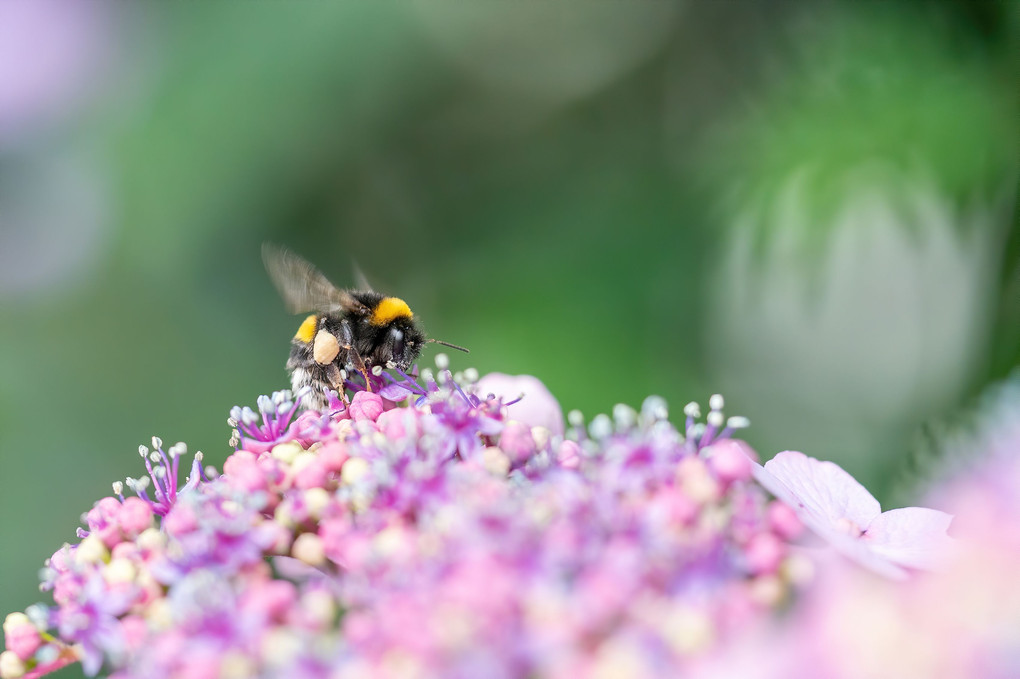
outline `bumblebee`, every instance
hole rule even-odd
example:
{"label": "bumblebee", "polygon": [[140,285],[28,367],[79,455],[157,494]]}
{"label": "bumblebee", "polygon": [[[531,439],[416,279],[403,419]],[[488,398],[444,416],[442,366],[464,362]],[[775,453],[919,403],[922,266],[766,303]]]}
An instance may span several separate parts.
{"label": "bumblebee", "polygon": [[336,287],[310,263],[286,249],[267,243],[262,248],[263,259],[269,275],[291,313],[311,313],[301,324],[291,342],[291,349],[287,365],[295,395],[304,387],[311,387],[301,399],[305,407],[323,411],[328,405],[326,389],[334,389],[343,399],[345,378],[356,370],[364,377],[367,387],[371,389],[370,373],[387,367],[407,371],[420,354],[425,343],[434,342],[467,352],[465,348],[425,337],[406,301],[375,292],[366,285],[364,290],[343,290]]}

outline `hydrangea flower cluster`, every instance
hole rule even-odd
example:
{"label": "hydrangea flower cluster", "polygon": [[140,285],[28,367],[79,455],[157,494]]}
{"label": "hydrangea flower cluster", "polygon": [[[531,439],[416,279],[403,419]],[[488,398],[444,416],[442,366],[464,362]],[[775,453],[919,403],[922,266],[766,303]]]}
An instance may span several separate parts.
{"label": "hydrangea flower cluster", "polygon": [[86,514],[77,544],[63,546],[47,563],[42,582],[55,602],[7,616],[0,678],[35,678],[77,661],[88,675],[207,678],[236,677],[558,677],[669,676],[697,669],[790,603],[814,568],[795,541],[814,517],[787,487],[772,498],[758,480],[754,451],[731,435],[748,424],[744,418],[723,416],[723,398],[714,395],[704,422],[697,404],[687,405],[682,431],[670,424],[665,401],[651,396],[638,411],[622,405],[587,422],[576,410],[564,421],[556,401],[535,378],[450,373],[441,358],[437,374],[378,376],[333,398],[327,411],[298,411],[295,395],[282,391],[230,412],[233,451],[218,474],[196,452],[186,481],[180,475],[184,444],[140,449],[148,476],[119,484]]}

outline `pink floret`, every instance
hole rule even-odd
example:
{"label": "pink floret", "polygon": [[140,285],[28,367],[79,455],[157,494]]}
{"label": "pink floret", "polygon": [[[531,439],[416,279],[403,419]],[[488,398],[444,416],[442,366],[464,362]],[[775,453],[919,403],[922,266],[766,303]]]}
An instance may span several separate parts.
{"label": "pink floret", "polygon": [[117,521],[121,530],[127,538],[133,538],[151,526],[154,514],[149,503],[137,497],[128,497],[120,507],[117,516]]}
{"label": "pink floret", "polygon": [[751,476],[752,465],[751,458],[757,454],[744,442],[736,439],[726,439],[712,444],[710,448],[712,452],[709,461],[710,468],[715,472],[717,478],[724,483],[729,483],[748,480]]}
{"label": "pink floret", "polygon": [[34,625],[28,623],[16,626],[11,629],[5,630],[5,634],[6,648],[24,661],[32,657],[41,644],[41,639],[38,631]]}
{"label": "pink floret", "polygon": [[368,420],[374,422],[383,413],[384,409],[383,399],[376,393],[365,391],[360,391],[355,394],[352,400],[349,411],[353,420],[358,421]]}

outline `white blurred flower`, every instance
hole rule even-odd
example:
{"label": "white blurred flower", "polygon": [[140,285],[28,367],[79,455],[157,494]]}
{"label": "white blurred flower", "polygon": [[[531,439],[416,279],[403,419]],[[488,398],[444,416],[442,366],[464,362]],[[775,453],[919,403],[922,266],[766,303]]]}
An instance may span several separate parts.
{"label": "white blurred flower", "polygon": [[[813,221],[808,191],[813,179],[807,169],[786,182],[784,190],[770,202],[750,201],[739,210],[733,237],[715,274],[707,330],[711,369],[727,392],[760,404],[761,411],[748,414],[789,437],[793,417],[797,418],[798,447],[830,450],[835,459],[876,445],[892,426],[945,406],[958,396],[986,344],[1000,230],[995,210],[985,205],[965,212],[923,180],[871,167],[849,177],[828,223]],[[817,249],[807,246],[812,237]]]}

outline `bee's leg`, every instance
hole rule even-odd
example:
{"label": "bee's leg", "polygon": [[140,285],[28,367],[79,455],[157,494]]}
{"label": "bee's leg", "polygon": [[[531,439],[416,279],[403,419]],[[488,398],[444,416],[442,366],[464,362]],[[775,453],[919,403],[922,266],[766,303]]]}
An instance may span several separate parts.
{"label": "bee's leg", "polygon": [[326,375],[330,382],[333,389],[337,391],[338,396],[345,405],[348,405],[344,384],[344,374],[335,362],[325,367]]}
{"label": "bee's leg", "polygon": [[363,377],[364,377],[367,391],[372,392],[371,383],[367,367],[359,353],[353,344],[353,333],[350,327],[349,323],[346,319],[341,322],[341,326],[343,335],[341,346],[348,354],[349,360]]}

